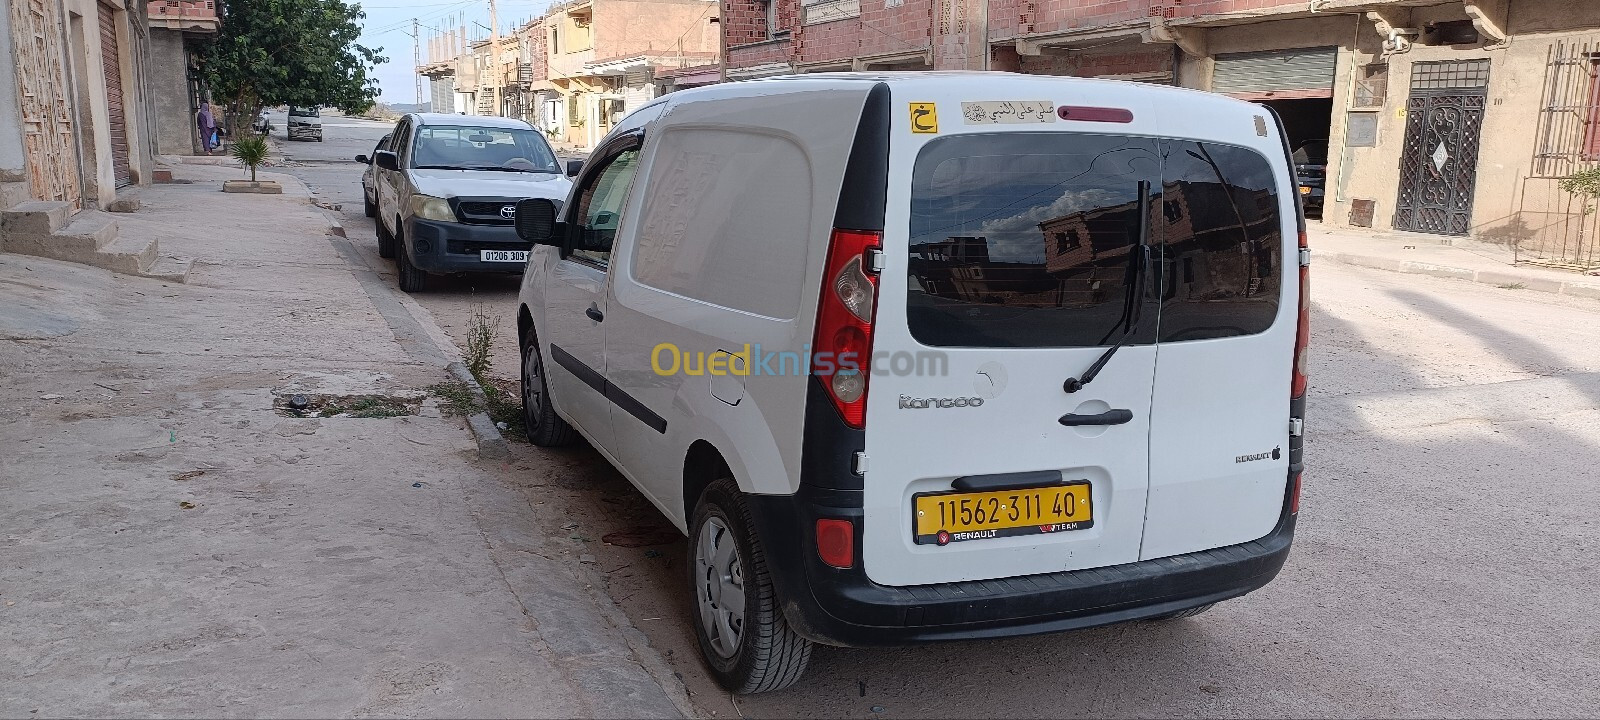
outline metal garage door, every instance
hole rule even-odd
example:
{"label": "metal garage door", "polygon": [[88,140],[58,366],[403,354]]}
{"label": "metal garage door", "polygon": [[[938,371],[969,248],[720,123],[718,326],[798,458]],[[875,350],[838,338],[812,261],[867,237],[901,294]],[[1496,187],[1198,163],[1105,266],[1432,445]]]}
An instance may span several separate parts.
{"label": "metal garage door", "polygon": [[130,184],[132,180],[129,157],[130,153],[125,121],[123,88],[117,37],[116,14],[112,8],[104,4],[97,4],[103,66],[106,90],[110,143],[115,182],[118,187]]}
{"label": "metal garage door", "polygon": [[1337,55],[1337,47],[1324,47],[1217,55],[1213,79],[1212,91],[1248,99],[1332,98]]}

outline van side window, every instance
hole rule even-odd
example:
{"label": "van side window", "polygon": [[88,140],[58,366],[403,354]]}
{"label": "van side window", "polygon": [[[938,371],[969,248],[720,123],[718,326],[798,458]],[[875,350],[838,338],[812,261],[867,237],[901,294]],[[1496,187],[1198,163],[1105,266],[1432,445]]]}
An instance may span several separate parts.
{"label": "van side window", "polygon": [[1250,335],[1269,329],[1277,316],[1281,282],[1283,237],[1276,178],[1268,161],[1260,153],[1244,148],[1203,142],[1168,140],[1165,144],[1163,206],[1166,219],[1162,254],[1160,342],[1169,342]]}
{"label": "van side window", "polygon": [[[1139,187],[1144,181],[1152,196],[1160,186],[1161,161],[1158,141],[1142,137],[1056,133],[1000,133],[950,136],[929,142],[917,159],[912,179],[907,316],[912,337],[926,345],[953,347],[1092,347],[1115,343],[1129,324],[1135,286],[1131,284],[1139,233]],[[1162,206],[1154,196],[1148,206],[1151,243],[1156,242]],[[1154,342],[1156,322],[1145,321],[1129,343]],[[1153,319],[1153,305],[1143,314]]]}
{"label": "van side window", "polygon": [[572,218],[576,226],[575,231],[581,235],[580,245],[586,248],[571,250],[569,257],[577,258],[604,267],[608,265],[623,206],[637,167],[638,149],[634,148],[615,155],[597,172],[589,176],[587,183],[580,192]]}

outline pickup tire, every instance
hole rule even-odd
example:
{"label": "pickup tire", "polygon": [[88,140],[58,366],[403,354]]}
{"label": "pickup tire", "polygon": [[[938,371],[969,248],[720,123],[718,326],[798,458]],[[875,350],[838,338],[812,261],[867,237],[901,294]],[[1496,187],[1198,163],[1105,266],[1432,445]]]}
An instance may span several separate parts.
{"label": "pickup tire", "polygon": [[521,341],[521,389],[523,422],[525,434],[530,442],[540,447],[558,447],[572,444],[577,438],[576,430],[555,412],[550,396],[543,363],[535,330],[530,326]]}
{"label": "pickup tire", "polygon": [[400,289],[408,293],[426,292],[429,284],[429,274],[414,265],[410,258],[402,236],[396,236],[394,239],[397,257],[397,282]]}
{"label": "pickup tire", "polygon": [[[366,197],[364,191],[363,205],[364,203],[364,216],[370,218],[375,218],[377,214],[377,207],[372,201]],[[392,252],[388,255],[384,255],[380,252],[380,257],[392,257]],[[381,232],[381,222],[380,224],[380,234]]]}
{"label": "pickup tire", "polygon": [[[375,223],[379,257],[386,259],[393,259],[396,254],[396,239],[387,229],[379,218]],[[376,208],[370,206],[369,217],[375,217],[377,213]]]}
{"label": "pickup tire", "polygon": [[[731,477],[714,481],[702,494],[690,524],[687,572],[694,605],[691,617],[703,659],[719,683],[732,693],[747,694],[778,690],[793,684],[805,673],[813,645],[788,626],[781,609],[751,513],[742,493]],[[742,596],[743,608],[731,605]],[[708,620],[721,630],[707,629]],[[737,598],[725,607],[721,604],[731,597]]]}

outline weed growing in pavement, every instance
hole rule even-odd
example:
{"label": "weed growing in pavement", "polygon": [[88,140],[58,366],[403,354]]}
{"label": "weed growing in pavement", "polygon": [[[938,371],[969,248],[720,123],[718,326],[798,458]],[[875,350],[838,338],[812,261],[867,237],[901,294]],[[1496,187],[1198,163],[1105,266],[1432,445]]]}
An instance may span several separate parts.
{"label": "weed growing in pavement", "polygon": [[473,303],[469,325],[465,361],[467,368],[472,376],[487,389],[488,385],[485,374],[492,365],[491,354],[494,340],[498,332],[500,320],[498,316],[492,316],[488,313],[485,303]]}
{"label": "weed growing in pavement", "polygon": [[341,405],[333,401],[321,408],[322,415],[330,417],[345,414],[354,418],[383,418],[403,416],[413,414],[406,404],[396,399],[383,396],[368,395],[351,398],[350,405]]}
{"label": "weed growing in pavement", "polygon": [[[512,381],[486,381],[479,384],[487,404],[480,404],[470,385],[463,381],[453,380],[428,387],[429,391],[441,400],[441,411],[448,415],[465,417],[480,412],[486,412],[493,422],[506,424],[506,429],[501,432],[509,439],[516,439],[524,436],[521,407],[520,393],[516,390]],[[497,382],[504,383],[512,387],[500,387]]]}
{"label": "weed growing in pavement", "polygon": [[467,383],[459,380],[453,380],[428,387],[428,390],[442,401],[441,409],[446,415],[466,417],[474,413],[478,410],[475,397]]}
{"label": "weed growing in pavement", "polygon": [[1516,290],[1525,289],[1527,285],[1520,283],[1516,283],[1497,285],[1501,289]]}

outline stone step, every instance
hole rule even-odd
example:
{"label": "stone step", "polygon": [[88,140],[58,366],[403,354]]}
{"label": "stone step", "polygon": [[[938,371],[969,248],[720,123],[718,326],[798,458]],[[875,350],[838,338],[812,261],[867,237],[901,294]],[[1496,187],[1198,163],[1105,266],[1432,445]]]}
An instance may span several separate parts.
{"label": "stone step", "polygon": [[120,273],[135,275],[145,275],[156,262],[158,254],[158,244],[154,238],[118,238],[97,253],[95,258],[84,262]]}
{"label": "stone step", "polygon": [[162,256],[143,273],[144,276],[169,282],[178,283],[186,283],[194,264],[194,259],[174,256]]}
{"label": "stone step", "polygon": [[9,236],[20,235],[48,235],[60,229],[67,224],[72,214],[72,206],[65,202],[26,201],[0,212],[0,231]]}
{"label": "stone step", "polygon": [[118,228],[117,221],[111,214],[101,211],[87,210],[78,213],[67,225],[53,234],[59,243],[96,251],[104,248],[118,237]]}

